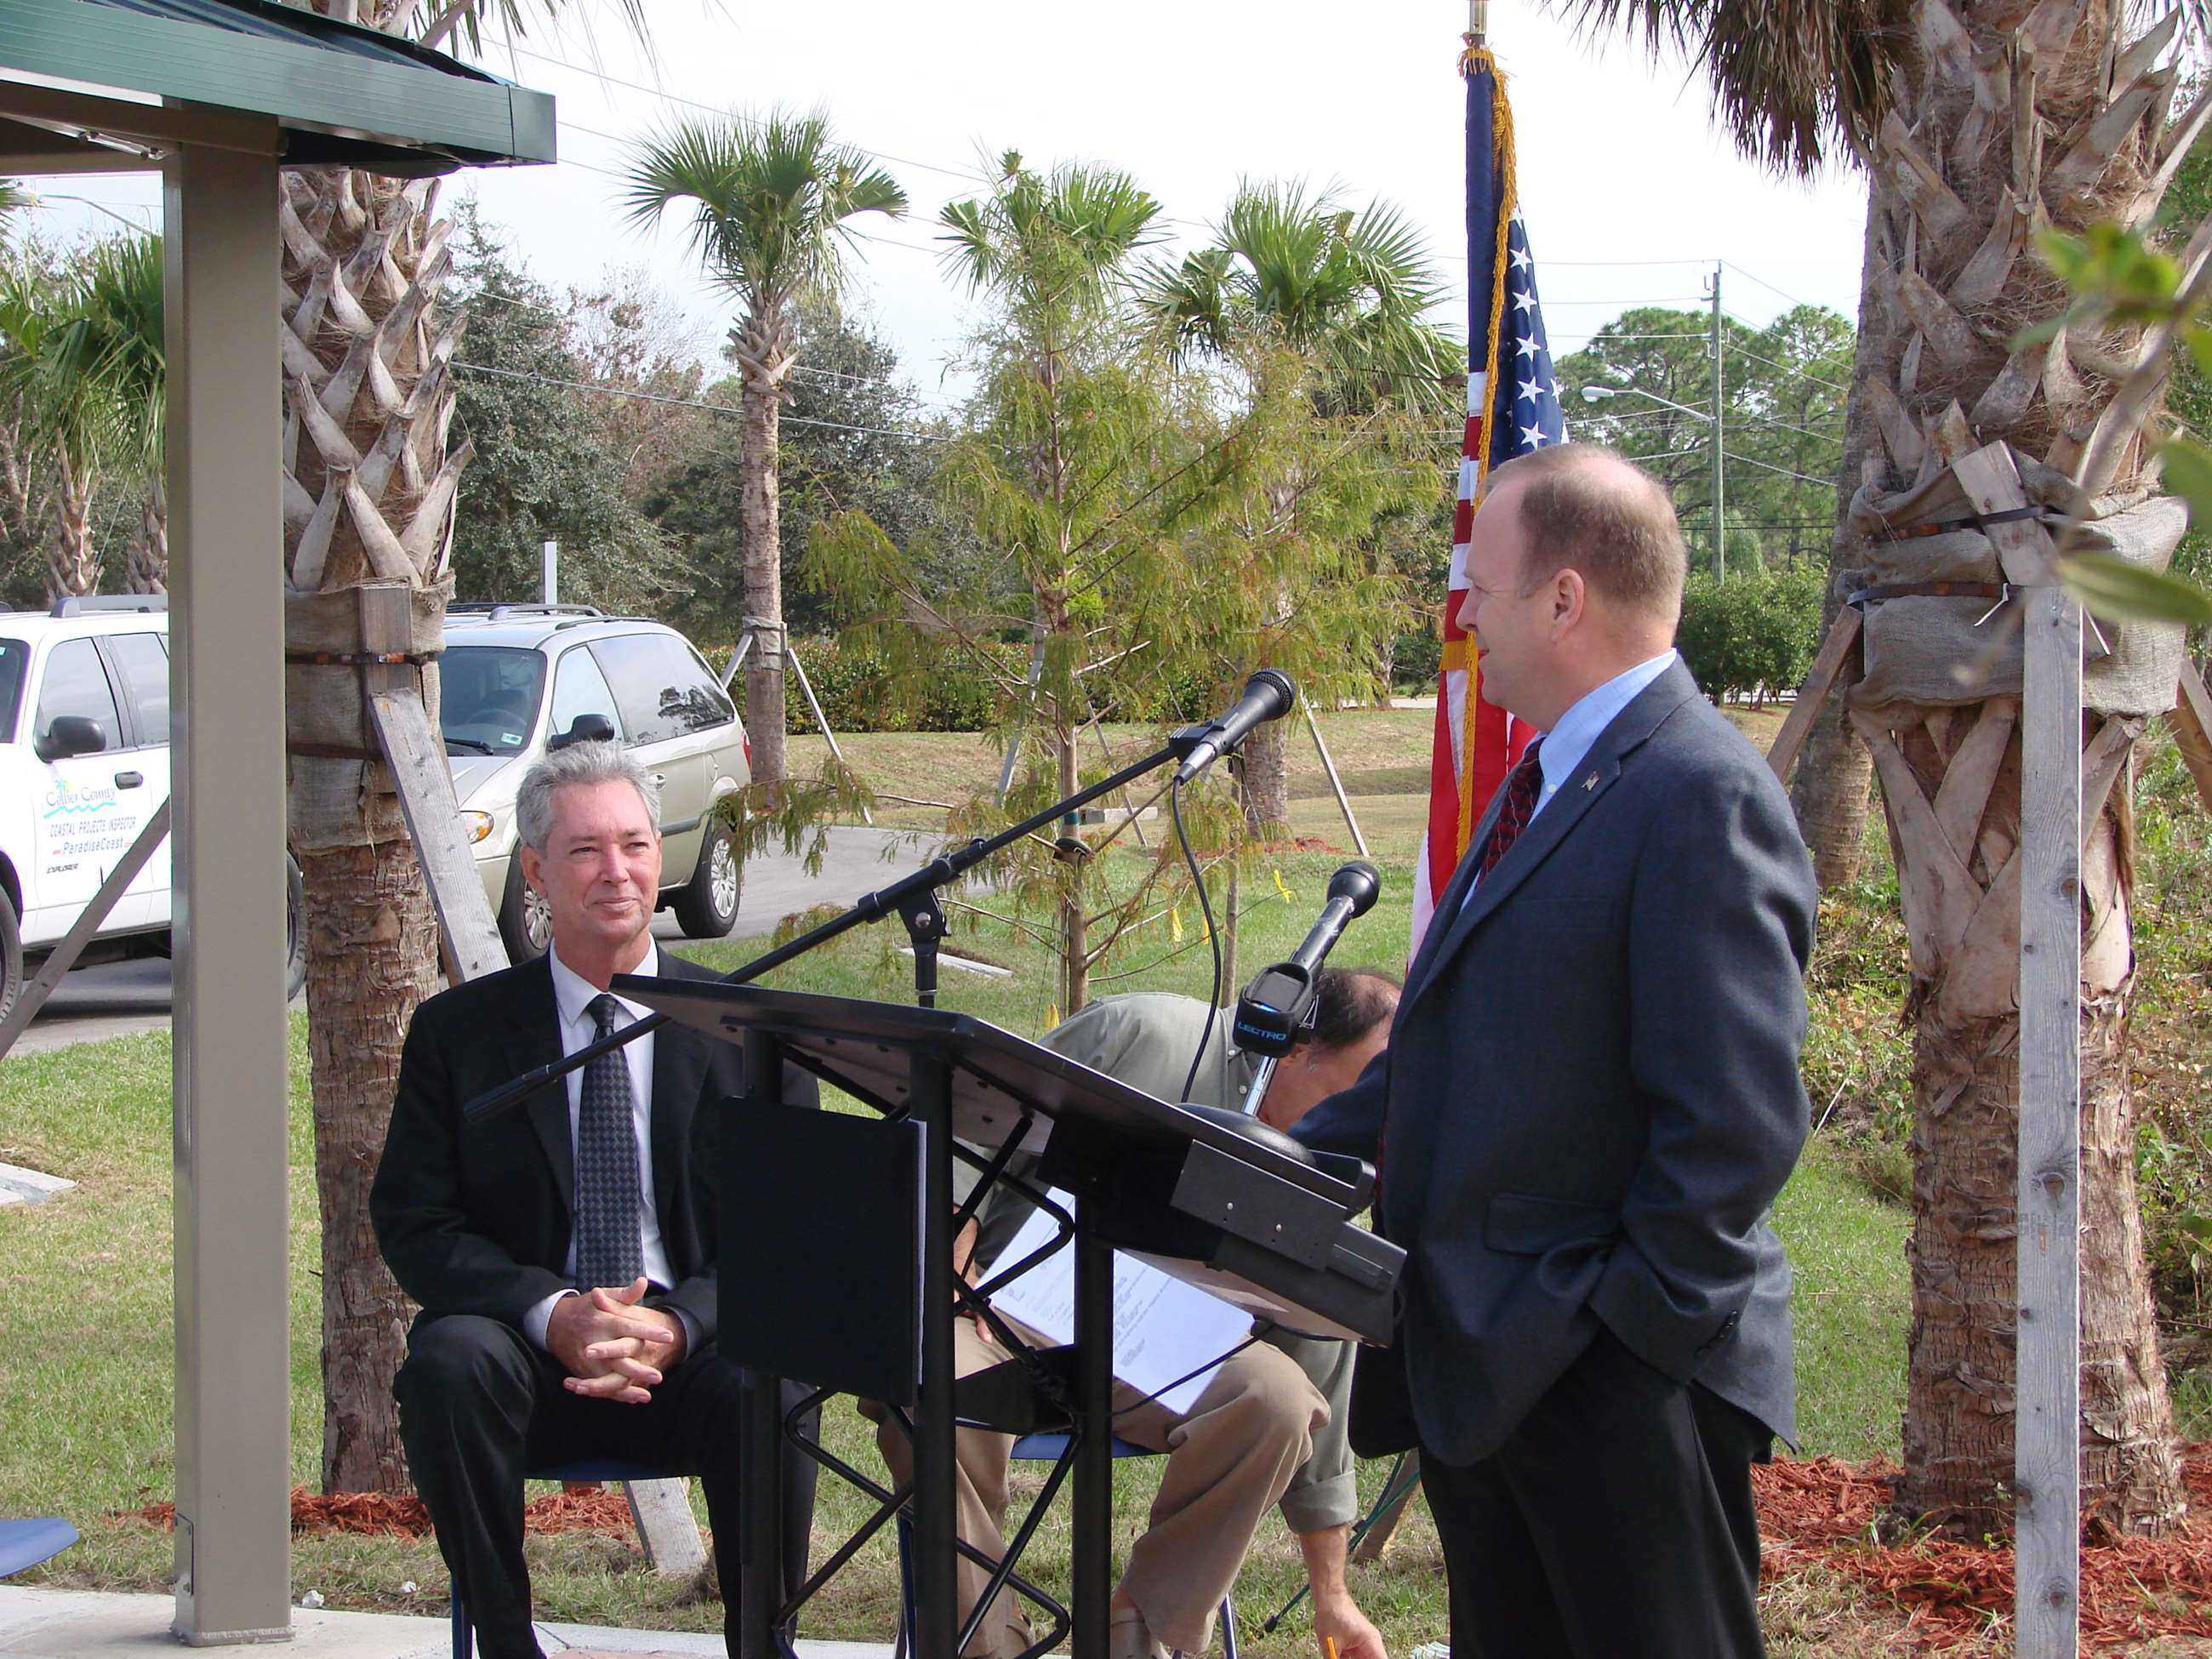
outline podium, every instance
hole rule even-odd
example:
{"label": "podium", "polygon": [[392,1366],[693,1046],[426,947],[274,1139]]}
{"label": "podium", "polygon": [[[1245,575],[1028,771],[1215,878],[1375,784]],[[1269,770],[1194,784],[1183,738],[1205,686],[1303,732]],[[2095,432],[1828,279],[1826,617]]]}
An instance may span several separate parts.
{"label": "podium", "polygon": [[[782,1659],[781,1637],[805,1601],[902,1508],[912,1519],[917,1659],[956,1659],[961,1639],[954,1566],[963,1552],[998,1571],[980,1607],[1006,1583],[1053,1611],[1058,1625],[1036,1650],[1072,1630],[1073,1659],[1104,1659],[1110,1589],[1112,1256],[1116,1247],[1270,1321],[1302,1332],[1388,1343],[1403,1251],[1352,1222],[1371,1193],[1372,1174],[1358,1160],[1313,1153],[1238,1113],[1166,1103],[969,1015],[746,985],[618,975],[616,993],[745,1049],[747,1093],[712,1127],[722,1176],[720,1351],[747,1370],[739,1589],[744,1659]],[[911,1416],[914,1476],[910,1487],[890,1492],[816,1447],[809,1454],[878,1498],[878,1511],[784,1603],[781,1501],[781,1378],[805,1378],[814,1395],[853,1392]],[[952,1240],[996,1182],[1040,1202],[1074,1238],[1076,1342],[1069,1349],[1030,1352],[963,1382],[954,1377],[952,1331],[957,1305],[989,1316],[984,1298],[1034,1262],[1015,1262],[972,1291],[954,1273]],[[1074,1431],[1072,1613],[1017,1576],[1034,1515],[996,1564],[958,1540],[955,1522],[955,1431],[963,1420],[1008,1430],[1067,1426]],[[780,1088],[787,1060],[853,1097],[874,1115],[785,1108]],[[1037,1155],[1037,1182],[1073,1195],[1071,1210],[1006,1173],[1017,1152]],[[981,1172],[965,1200],[956,1202],[956,1162]]]}

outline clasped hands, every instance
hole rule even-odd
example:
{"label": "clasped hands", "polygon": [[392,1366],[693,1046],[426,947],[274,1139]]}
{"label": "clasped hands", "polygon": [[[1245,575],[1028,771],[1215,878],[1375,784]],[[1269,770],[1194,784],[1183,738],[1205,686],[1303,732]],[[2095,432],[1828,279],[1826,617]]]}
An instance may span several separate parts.
{"label": "clasped hands", "polygon": [[641,1306],[648,1285],[642,1276],[624,1287],[599,1287],[561,1298],[551,1309],[546,1332],[546,1346],[568,1373],[563,1384],[572,1394],[632,1405],[646,1404],[668,1370],[683,1358],[687,1343],[683,1322],[671,1310]]}

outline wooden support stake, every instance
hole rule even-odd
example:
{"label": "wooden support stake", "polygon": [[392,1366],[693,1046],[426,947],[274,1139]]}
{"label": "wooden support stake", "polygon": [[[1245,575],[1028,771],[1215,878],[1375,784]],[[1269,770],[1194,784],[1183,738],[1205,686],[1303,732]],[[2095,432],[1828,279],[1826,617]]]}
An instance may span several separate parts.
{"label": "wooden support stake", "polygon": [[1349,1557],[1355,1564],[1367,1564],[1382,1559],[1420,1485],[1419,1451],[1407,1451],[1392,1476],[1394,1481],[1403,1481],[1396,1498],[1376,1515]]}
{"label": "wooden support stake", "polygon": [[1857,642],[1863,625],[1862,612],[1848,605],[1840,611],[1791,708],[1767,753],[1768,763],[1778,781],[1787,783],[1790,771],[1820,712],[1832,691],[1853,646]]}
{"label": "wooden support stake", "polygon": [[2027,597],[2023,735],[2017,1260],[2018,1295],[2015,1395],[2015,1618],[2020,1659],[2073,1659],[2078,1652],[2079,1583],[2080,860],[2078,826],[2081,793],[2081,610],[2069,594],[2057,586],[2032,589]]}
{"label": "wooden support stake", "polygon": [[142,830],[61,942],[50,955],[36,976],[23,987],[0,1024],[0,1057],[3,1057],[33,1018],[99,928],[116,902],[168,834],[170,805],[166,799]]}
{"label": "wooden support stake", "polygon": [[[806,676],[795,649],[787,639],[784,651],[793,673],[834,757],[842,767],[845,765],[844,757],[833,731]],[[874,820],[864,803],[860,808],[864,823],[872,826]]]}
{"label": "wooden support stake", "polygon": [[[2082,797],[2081,608],[2057,584],[2054,550],[2045,530],[2033,520],[2011,520],[1986,527],[2009,580],[2025,585],[2019,986],[2019,1115],[2016,1202],[2015,1538],[2015,1651],[2021,1659],[2075,1659],[2079,1650],[2081,941],[2080,827]],[[2011,453],[2000,442],[1962,458],[1953,469],[1978,513],[2002,514],[2027,505]]]}
{"label": "wooden support stake", "polygon": [[1310,702],[1302,690],[1298,693],[1298,702],[1338,804],[1352,834],[1357,852],[1364,858],[1370,856],[1370,849],[1355,817]]}
{"label": "wooden support stake", "polygon": [[2181,669],[2176,706],[2169,719],[2182,759],[2197,785],[2201,803],[2212,811],[2212,700],[2193,664],[2185,658]]}

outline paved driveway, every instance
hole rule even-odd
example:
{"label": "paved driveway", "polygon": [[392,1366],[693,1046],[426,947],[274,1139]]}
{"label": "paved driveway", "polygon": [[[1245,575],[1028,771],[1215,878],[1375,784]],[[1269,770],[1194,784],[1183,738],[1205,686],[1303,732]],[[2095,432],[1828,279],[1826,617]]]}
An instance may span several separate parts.
{"label": "paved driveway", "polygon": [[[935,838],[918,832],[839,825],[829,830],[829,843],[819,874],[806,876],[798,857],[765,854],[748,863],[733,938],[771,933],[783,916],[818,904],[844,905],[889,883],[921,861]],[[172,1007],[171,963],[163,958],[146,957],[76,969],[67,975],[10,1054],[34,1053],[138,1031],[168,1029]],[[655,937],[673,940],[683,938],[672,918],[665,913],[655,920]]]}

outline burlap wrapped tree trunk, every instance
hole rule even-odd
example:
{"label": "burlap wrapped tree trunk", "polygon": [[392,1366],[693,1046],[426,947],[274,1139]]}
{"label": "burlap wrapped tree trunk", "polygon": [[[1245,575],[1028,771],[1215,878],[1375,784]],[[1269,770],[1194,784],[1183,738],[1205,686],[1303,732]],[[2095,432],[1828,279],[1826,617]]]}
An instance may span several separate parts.
{"label": "burlap wrapped tree trunk", "polygon": [[440,984],[435,914],[364,707],[359,666],[341,659],[362,654],[358,586],[372,580],[404,583],[410,593],[411,636],[404,642],[434,727],[438,703],[434,663],[447,597],[453,489],[470,447],[447,449],[455,325],[441,316],[436,300],[451,269],[447,222],[431,221],[434,185],[334,171],[285,174],[277,204],[283,243],[284,476],[290,837],[306,882],[307,986],[323,1275],[324,1486],[330,1491],[399,1491],[408,1484],[390,1390],[410,1311],[377,1251],[367,1211],[368,1190],[385,1137],[404,1034],[416,1006]]}
{"label": "burlap wrapped tree trunk", "polygon": [[[1895,103],[1863,157],[1874,178],[1867,326],[1860,344],[1852,416],[1880,434],[1862,461],[1850,513],[1868,571],[1863,676],[1845,695],[1852,727],[1872,748],[1897,858],[1912,957],[1916,1066],[1914,1300],[1900,1509],[1971,1533],[2008,1526],[2013,1462],[2019,805],[2019,626],[1998,605],[2006,573],[1954,467],[1990,443],[2004,443],[2034,509],[2056,526],[2075,503],[2071,483],[2103,421],[2133,423],[2106,477],[2093,481],[2094,515],[2111,544],[2154,563],[2170,558],[2179,514],[2150,501],[2141,426],[2154,410],[2113,401],[2142,343],[2135,331],[2068,328],[2023,340],[2023,330],[2062,316],[2069,297],[2030,248],[2033,231],[2147,222],[2212,107],[2204,97],[2178,114],[2173,15],[2135,39],[2116,0],[1994,0],[1964,7],[1917,0],[1908,67],[1893,80]],[[2142,1251],[2134,1179],[2134,1117],[2124,1052],[2132,988],[2130,911],[2135,854],[2127,785],[2134,735],[2173,693],[2160,641],[2105,624],[2107,647],[2086,669],[2083,1025],[2081,1490],[2092,1529],[2155,1533],[2182,1515],[2184,1502]]]}

